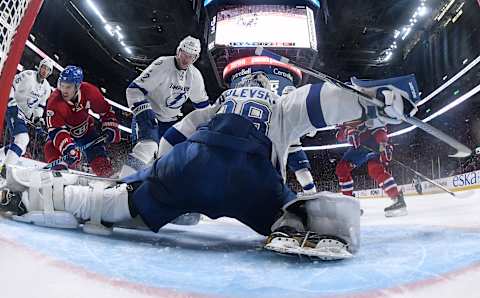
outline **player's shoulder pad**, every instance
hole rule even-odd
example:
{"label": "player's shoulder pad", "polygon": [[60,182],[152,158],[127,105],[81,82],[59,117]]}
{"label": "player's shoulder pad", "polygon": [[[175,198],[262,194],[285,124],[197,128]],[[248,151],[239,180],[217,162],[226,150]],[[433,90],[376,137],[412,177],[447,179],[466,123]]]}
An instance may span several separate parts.
{"label": "player's shoulder pad", "polygon": [[192,65],[189,68],[189,69],[192,74],[193,78],[199,78],[197,77],[203,78],[201,73],[199,69],[196,66]]}
{"label": "player's shoulder pad", "polygon": [[64,111],[68,110],[68,105],[64,99],[63,99],[59,90],[55,89],[51,94],[47,101],[47,111],[50,110],[50,117],[54,115],[55,112],[56,116],[58,114],[62,115]]}
{"label": "player's shoulder pad", "polygon": [[54,89],[54,90],[50,95],[47,102],[47,106],[51,106],[55,108],[56,106],[60,106],[66,103],[61,96],[61,94],[59,90],[58,89]]}
{"label": "player's shoulder pad", "polygon": [[154,60],[151,64],[151,66],[157,68],[161,67],[165,67],[168,63],[169,61],[173,61],[174,57],[175,56],[161,56]]}
{"label": "player's shoulder pad", "polygon": [[46,89],[50,90],[52,87],[48,81],[47,79],[44,79],[42,84]]}
{"label": "player's shoulder pad", "polygon": [[101,93],[98,87],[91,83],[87,82],[82,82],[80,86],[80,89],[82,93],[91,95],[93,93]]}
{"label": "player's shoulder pad", "polygon": [[22,75],[27,76],[35,76],[37,72],[33,70],[26,70],[22,72]]}

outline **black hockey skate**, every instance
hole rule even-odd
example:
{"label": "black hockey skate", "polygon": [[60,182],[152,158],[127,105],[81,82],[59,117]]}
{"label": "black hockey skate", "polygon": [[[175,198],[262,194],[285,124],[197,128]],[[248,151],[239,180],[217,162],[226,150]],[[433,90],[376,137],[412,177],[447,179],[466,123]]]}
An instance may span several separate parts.
{"label": "black hockey skate", "polygon": [[5,213],[12,215],[16,215],[20,216],[28,212],[25,206],[22,201],[22,198],[21,193],[12,192],[8,190],[3,190],[2,192],[1,190],[0,203],[0,212]]}
{"label": "black hockey skate", "polygon": [[407,207],[404,199],[403,193],[404,192],[400,191],[398,196],[394,199],[394,203],[384,209],[385,215],[387,217],[394,217],[405,216],[409,213],[408,212],[406,208]]}
{"label": "black hockey skate", "polygon": [[349,258],[353,256],[348,250],[348,244],[338,237],[326,235],[320,235],[314,232],[309,231],[305,232],[300,232],[290,227],[283,226],[279,228],[268,237],[264,248],[278,253],[312,257],[324,260],[337,260]]}

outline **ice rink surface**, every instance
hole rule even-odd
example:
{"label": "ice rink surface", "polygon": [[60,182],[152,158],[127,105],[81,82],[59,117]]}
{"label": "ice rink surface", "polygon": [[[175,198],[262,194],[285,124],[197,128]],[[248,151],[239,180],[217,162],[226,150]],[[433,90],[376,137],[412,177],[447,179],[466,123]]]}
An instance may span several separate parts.
{"label": "ice rink surface", "polygon": [[116,229],[112,237],[94,236],[75,231],[44,228],[15,222],[0,217],[0,278],[2,282],[0,298],[67,297],[250,297],[356,297],[480,297],[480,189],[457,193],[462,198],[453,198],[447,194],[441,194],[407,197],[409,216],[396,218],[384,218],[383,209],[390,202],[386,199],[372,199],[360,201],[365,212],[362,218],[362,245],[360,251],[353,259],[334,262],[312,261],[306,258],[281,256],[260,249],[265,238],[233,220],[202,221],[199,225],[190,227],[169,225],[156,234],[145,231]]}

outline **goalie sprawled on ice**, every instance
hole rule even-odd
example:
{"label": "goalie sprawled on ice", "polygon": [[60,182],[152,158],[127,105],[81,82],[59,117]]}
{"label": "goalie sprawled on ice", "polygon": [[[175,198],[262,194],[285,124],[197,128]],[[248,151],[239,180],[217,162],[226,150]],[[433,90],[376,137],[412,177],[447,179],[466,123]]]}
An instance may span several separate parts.
{"label": "goalie sprawled on ice", "polygon": [[330,125],[336,125],[375,117],[386,123],[399,123],[395,115],[404,113],[402,100],[409,97],[409,91],[396,88],[398,80],[387,81],[383,94],[390,107],[397,109],[394,113],[371,106],[361,105],[358,96],[328,82],[303,86],[281,98],[269,91],[268,81],[263,73],[254,73],[245,77],[236,88],[225,91],[215,105],[205,109],[194,111],[166,132],[160,144],[161,157],[150,167],[111,185],[80,181],[86,178],[67,175],[56,177],[50,172],[41,171],[26,178],[20,173],[7,175],[7,188],[2,198],[2,209],[16,213],[16,219],[47,226],[76,228],[79,222],[90,220],[87,231],[103,231],[92,227],[101,227],[101,222],[115,223],[139,220],[154,232],[184,213],[197,212],[215,218],[226,216],[234,218],[247,225],[260,234],[269,235],[265,248],[279,252],[310,255],[326,259],[340,259],[352,256],[359,248],[359,203],[351,197],[325,192],[297,198],[284,183],[285,166],[290,145],[307,132]]}

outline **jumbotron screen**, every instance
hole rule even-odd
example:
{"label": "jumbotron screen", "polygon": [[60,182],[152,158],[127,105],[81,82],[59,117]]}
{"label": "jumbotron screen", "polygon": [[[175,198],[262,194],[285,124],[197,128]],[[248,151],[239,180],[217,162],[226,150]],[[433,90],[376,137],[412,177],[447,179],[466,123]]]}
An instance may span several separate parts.
{"label": "jumbotron screen", "polygon": [[209,48],[216,46],[243,47],[254,47],[258,46],[273,47],[300,48],[310,48],[316,50],[317,46],[313,11],[309,8],[304,6],[268,5],[248,5],[246,6],[227,6],[218,11],[215,17],[210,21]]}

